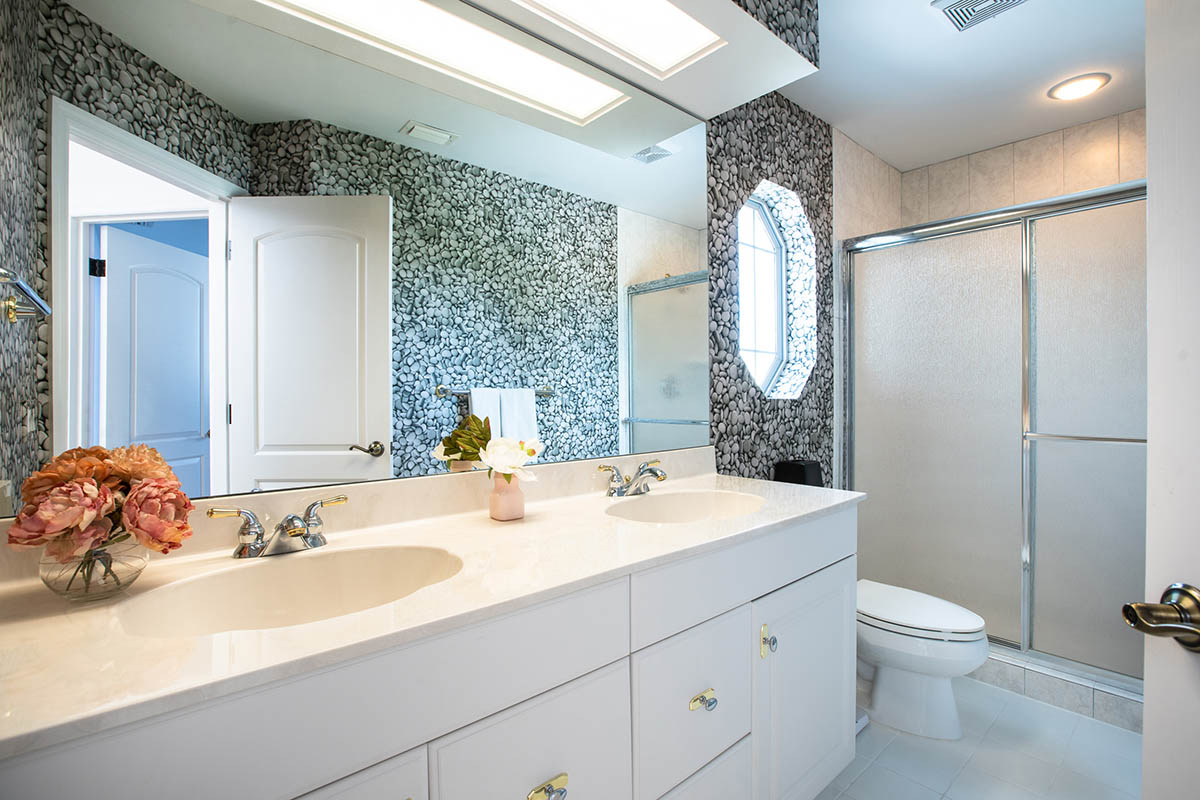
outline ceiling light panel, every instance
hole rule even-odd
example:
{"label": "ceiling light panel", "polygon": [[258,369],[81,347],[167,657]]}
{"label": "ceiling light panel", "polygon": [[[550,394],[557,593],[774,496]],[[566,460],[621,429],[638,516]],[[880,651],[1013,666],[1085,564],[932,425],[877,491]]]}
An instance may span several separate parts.
{"label": "ceiling light panel", "polygon": [[722,38],[667,0],[513,0],[518,4],[540,15],[563,28],[622,59],[662,81],[727,44]]}
{"label": "ceiling light panel", "polygon": [[1089,96],[1105,86],[1110,82],[1111,78],[1110,74],[1097,72],[1078,76],[1063,81],[1050,88],[1047,93],[1052,99],[1061,100],[1074,100]]}
{"label": "ceiling light panel", "polygon": [[254,0],[261,5],[283,11],[489,91],[579,125],[588,124],[630,98],[623,92],[424,0]]}

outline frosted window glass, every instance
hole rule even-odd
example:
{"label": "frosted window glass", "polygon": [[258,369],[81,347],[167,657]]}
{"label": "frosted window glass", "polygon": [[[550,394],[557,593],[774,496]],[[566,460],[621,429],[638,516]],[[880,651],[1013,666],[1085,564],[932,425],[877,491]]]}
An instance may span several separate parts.
{"label": "frosted window glass", "polygon": [[1022,518],[1022,238],[1019,224],[854,255],[853,262],[853,487],[869,495],[860,509],[859,576],[934,594],[967,607],[985,618],[989,634],[1013,641],[1020,641]]}
{"label": "frosted window glass", "polygon": [[[706,423],[709,417],[708,318],[708,283],[702,282],[681,287],[633,295],[630,304],[631,334],[631,416],[637,418],[698,420]],[[660,425],[648,428],[634,424],[632,445],[635,451],[691,446],[695,442],[708,444],[708,426]],[[658,443],[677,442],[658,448]]]}
{"label": "frosted window glass", "polygon": [[1033,275],[1032,428],[1035,432],[1122,438],[1146,438],[1146,250],[1145,201],[1137,201],[1034,221]]}
{"label": "frosted window glass", "polygon": [[1033,649],[1137,677],[1142,676],[1143,636],[1125,625],[1120,613],[1121,602],[1144,598],[1146,445],[1038,440],[1033,445],[1033,562],[1034,566]]}

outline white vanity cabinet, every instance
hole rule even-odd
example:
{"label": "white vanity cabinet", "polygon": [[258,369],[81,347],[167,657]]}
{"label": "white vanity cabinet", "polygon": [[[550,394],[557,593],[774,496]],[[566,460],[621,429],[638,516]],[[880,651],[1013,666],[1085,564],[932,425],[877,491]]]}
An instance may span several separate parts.
{"label": "white vanity cabinet", "polygon": [[297,800],[428,800],[428,779],[427,748],[422,746],[411,751],[394,757],[307,794]]}
{"label": "white vanity cabinet", "polygon": [[753,738],[755,768],[753,797],[757,800],[810,800],[826,787],[855,756],[855,679],[856,559],[852,556],[753,602],[752,608],[758,651],[754,673]]}

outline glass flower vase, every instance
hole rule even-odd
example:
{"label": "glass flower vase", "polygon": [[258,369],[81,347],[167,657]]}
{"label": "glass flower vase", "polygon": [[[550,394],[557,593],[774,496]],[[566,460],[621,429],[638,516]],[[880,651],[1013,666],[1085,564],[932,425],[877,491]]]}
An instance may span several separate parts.
{"label": "glass flower vase", "polygon": [[135,540],[131,538],[124,541],[91,549],[64,562],[43,551],[39,564],[39,575],[46,586],[59,595],[73,601],[96,600],[111,596],[128,588],[148,565],[149,551]]}

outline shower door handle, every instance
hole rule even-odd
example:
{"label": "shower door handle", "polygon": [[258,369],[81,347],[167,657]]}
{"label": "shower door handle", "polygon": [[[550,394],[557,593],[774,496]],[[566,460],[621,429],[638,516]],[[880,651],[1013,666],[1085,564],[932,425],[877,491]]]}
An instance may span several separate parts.
{"label": "shower door handle", "polygon": [[1180,645],[1189,650],[1200,652],[1200,589],[1186,583],[1177,583],[1169,585],[1162,595],[1160,603],[1126,603],[1122,610],[1125,621],[1132,627],[1148,635],[1175,638]]}

